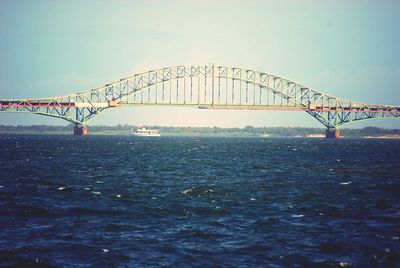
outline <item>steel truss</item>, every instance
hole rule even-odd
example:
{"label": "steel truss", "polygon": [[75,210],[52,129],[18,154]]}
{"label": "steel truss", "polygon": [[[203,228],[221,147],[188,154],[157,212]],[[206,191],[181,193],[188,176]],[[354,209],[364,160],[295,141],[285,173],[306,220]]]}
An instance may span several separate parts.
{"label": "steel truss", "polygon": [[201,108],[223,109],[300,110],[305,111],[316,119],[329,129],[337,129],[344,124],[354,121],[376,118],[400,117],[400,106],[366,104],[332,96],[279,76],[254,70],[236,67],[213,65],[194,65],[169,67],[136,74],[102,86],[82,92],[58,97],[23,99],[6,99],[0,100],[0,112],[26,112],[61,118],[77,125],[85,125],[104,110],[124,105],[172,105],[197,106]]}

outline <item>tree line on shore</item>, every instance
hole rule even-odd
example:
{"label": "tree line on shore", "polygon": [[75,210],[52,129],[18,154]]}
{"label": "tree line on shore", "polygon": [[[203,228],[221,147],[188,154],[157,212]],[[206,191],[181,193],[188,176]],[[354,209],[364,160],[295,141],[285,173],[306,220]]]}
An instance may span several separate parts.
{"label": "tree line on shore", "polygon": [[[155,126],[146,126],[149,128],[157,129],[162,135],[203,136],[260,136],[262,135],[274,137],[283,137],[304,136],[320,134],[325,134],[325,128],[287,127],[256,127],[248,126],[241,128],[201,127],[177,127]],[[4,134],[8,133],[13,134],[72,134],[73,125],[67,125],[63,126],[55,125],[19,125],[15,126],[11,125],[0,125],[0,133]],[[366,127],[359,129],[351,129],[347,128],[341,129],[341,135],[348,137],[378,136],[389,135],[400,135],[400,129],[390,129],[375,127]],[[89,132],[93,134],[129,134],[131,129],[136,130],[137,126],[125,124],[120,124],[115,126],[111,126],[99,125],[89,126]]]}

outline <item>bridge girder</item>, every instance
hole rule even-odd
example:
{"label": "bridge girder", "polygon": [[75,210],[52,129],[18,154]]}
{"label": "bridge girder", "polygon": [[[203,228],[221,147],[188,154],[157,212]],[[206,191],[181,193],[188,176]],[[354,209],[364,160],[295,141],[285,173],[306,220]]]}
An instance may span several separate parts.
{"label": "bridge girder", "polygon": [[0,112],[26,112],[61,118],[77,125],[85,125],[104,110],[122,105],[171,105],[196,106],[204,108],[251,109],[274,109],[283,110],[288,109],[305,111],[327,127],[336,129],[349,122],[381,117],[400,117],[400,106],[380,105],[372,105],[332,96],[279,76],[250,69],[218,65],[193,65],[170,67],[144,72],[112,82],[103,86],[82,92],[58,97],[25,99],[19,100],[0,100]]}

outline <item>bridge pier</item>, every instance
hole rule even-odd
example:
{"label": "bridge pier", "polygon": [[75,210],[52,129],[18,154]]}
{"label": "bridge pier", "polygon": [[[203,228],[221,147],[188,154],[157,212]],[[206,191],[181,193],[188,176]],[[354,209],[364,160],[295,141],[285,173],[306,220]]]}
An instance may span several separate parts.
{"label": "bridge pier", "polygon": [[326,138],[334,138],[338,139],[340,136],[340,130],[338,129],[333,129],[329,128],[327,129],[326,130]]}
{"label": "bridge pier", "polygon": [[75,125],[74,128],[74,135],[79,136],[84,136],[88,135],[87,127],[82,125]]}

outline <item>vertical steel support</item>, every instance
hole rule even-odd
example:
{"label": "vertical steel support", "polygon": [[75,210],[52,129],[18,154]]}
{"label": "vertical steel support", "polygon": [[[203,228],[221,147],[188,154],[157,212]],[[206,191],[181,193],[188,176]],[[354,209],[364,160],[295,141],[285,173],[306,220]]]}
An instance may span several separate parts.
{"label": "vertical steel support", "polygon": [[235,79],[232,79],[232,99],[231,103],[233,106],[234,102],[234,87]]}
{"label": "vertical steel support", "polygon": [[256,103],[256,86],[257,85],[253,84],[253,104],[255,107]]}
{"label": "vertical steel support", "polygon": [[190,103],[193,104],[193,98],[192,100],[193,90],[193,76],[191,76],[190,79]]}
{"label": "vertical steel support", "polygon": [[214,106],[214,78],[215,80],[214,73],[214,64],[212,67],[212,95],[211,106]]}
{"label": "vertical steel support", "polygon": [[183,104],[186,104],[186,76],[183,78],[184,86],[183,92],[184,90],[183,94],[184,98],[183,100]]}
{"label": "vertical steel support", "polygon": [[207,84],[206,86],[207,82],[206,84],[207,78],[206,74],[204,77],[204,103],[207,103],[206,99],[207,95],[206,93],[207,91]]}
{"label": "vertical steel support", "polygon": [[176,103],[179,103],[179,78],[177,78],[176,83],[177,81],[176,88]]}
{"label": "vertical steel support", "polygon": [[158,100],[158,87],[156,83],[155,88],[155,104],[157,104]]}
{"label": "vertical steel support", "polygon": [[[227,95],[228,93],[227,94],[228,82],[228,71],[225,72],[227,72],[225,78],[225,91]],[[232,82],[233,84],[233,79]]]}
{"label": "vertical steel support", "polygon": [[199,75],[197,81],[198,88],[197,89],[198,91],[197,94],[198,92],[197,97],[197,102],[199,106],[200,102],[200,77]]}
{"label": "vertical steel support", "polygon": [[239,96],[239,105],[242,105],[242,82],[240,78],[239,83],[239,91],[240,89]]}
{"label": "vertical steel support", "polygon": [[[248,103],[248,81],[246,81],[246,106]],[[246,75],[247,77],[247,74]]]}
{"label": "vertical steel support", "polygon": [[218,76],[218,104],[221,104],[221,76]]}
{"label": "vertical steel support", "polygon": [[162,103],[165,103],[165,84],[163,81],[162,86]]}

